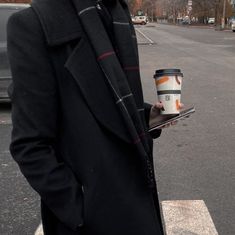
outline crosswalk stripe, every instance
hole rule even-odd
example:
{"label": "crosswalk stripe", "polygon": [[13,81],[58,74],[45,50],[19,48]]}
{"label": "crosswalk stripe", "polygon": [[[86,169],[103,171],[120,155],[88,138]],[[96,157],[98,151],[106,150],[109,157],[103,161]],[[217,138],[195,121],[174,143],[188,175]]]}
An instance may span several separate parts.
{"label": "crosswalk stripe", "polygon": [[161,204],[163,216],[163,221],[166,235],[188,235],[192,234],[209,235],[218,235],[218,232],[217,232],[209,212],[203,200],[178,200],[174,201],[162,201]]}
{"label": "crosswalk stripe", "polygon": [[42,224],[40,224],[37,229],[34,235],[44,235],[43,231]]}
{"label": "crosswalk stripe", "polygon": [[12,121],[10,120],[0,120],[0,125],[11,125],[12,123]]}

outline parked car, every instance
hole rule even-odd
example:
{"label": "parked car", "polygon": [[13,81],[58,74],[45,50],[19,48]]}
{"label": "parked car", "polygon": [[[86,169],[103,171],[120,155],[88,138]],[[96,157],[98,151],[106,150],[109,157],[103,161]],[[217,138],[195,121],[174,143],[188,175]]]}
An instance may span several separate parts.
{"label": "parked car", "polygon": [[18,11],[26,8],[30,6],[27,4],[7,4],[2,3],[1,5],[0,3],[0,102],[5,101],[9,101],[9,98],[7,93],[7,89],[11,82],[11,74],[7,57],[7,53],[6,32],[6,27],[8,19],[12,14]]}
{"label": "parked car", "polygon": [[147,16],[134,16],[136,17],[132,17],[132,21],[134,25],[135,24],[146,25],[148,23],[148,19]]}
{"label": "parked car", "polygon": [[215,24],[215,18],[208,18],[208,24]]}
{"label": "parked car", "polygon": [[186,25],[187,25],[191,24],[190,19],[186,19],[188,18],[184,19],[183,19],[181,23],[181,24]]}
{"label": "parked car", "polygon": [[189,16],[186,16],[182,18],[177,18],[177,21],[178,23],[183,25],[187,25],[191,24],[191,20],[190,20]]}
{"label": "parked car", "polygon": [[235,19],[231,20],[231,24],[230,22],[231,26],[231,29],[234,33],[235,31]]}

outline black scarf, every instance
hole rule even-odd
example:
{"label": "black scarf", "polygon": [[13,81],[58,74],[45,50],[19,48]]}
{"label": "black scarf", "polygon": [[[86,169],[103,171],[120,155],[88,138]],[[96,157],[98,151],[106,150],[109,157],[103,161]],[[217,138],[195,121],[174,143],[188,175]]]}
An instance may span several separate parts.
{"label": "black scarf", "polygon": [[[117,106],[122,116],[130,134],[133,143],[136,147],[141,158],[147,174],[148,182],[151,187],[155,185],[151,156],[151,152],[146,135],[147,129],[144,112],[143,96],[140,78],[137,44],[136,39],[135,32],[131,21],[126,3],[120,0],[107,0],[103,3],[107,6],[107,10],[101,1],[87,0],[72,0],[77,12],[82,25],[90,43],[97,57],[97,61],[104,74],[106,80],[112,92]],[[102,11],[103,17],[100,15],[99,11]]]}

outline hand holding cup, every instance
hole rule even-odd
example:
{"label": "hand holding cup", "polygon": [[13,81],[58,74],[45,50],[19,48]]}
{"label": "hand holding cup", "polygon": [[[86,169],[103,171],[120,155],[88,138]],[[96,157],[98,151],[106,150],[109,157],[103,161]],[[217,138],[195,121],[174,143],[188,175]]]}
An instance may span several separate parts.
{"label": "hand holding cup", "polygon": [[[156,120],[160,122],[168,119],[169,116],[171,116],[171,114],[167,115],[163,115],[162,116],[161,111],[164,107],[162,102],[156,102],[152,107],[150,113],[150,120],[153,119],[156,121]],[[170,127],[171,125],[175,125],[179,122],[178,121],[174,121],[169,124],[162,127],[163,128]],[[179,109],[182,110],[184,108],[184,104],[183,103],[179,103]]]}

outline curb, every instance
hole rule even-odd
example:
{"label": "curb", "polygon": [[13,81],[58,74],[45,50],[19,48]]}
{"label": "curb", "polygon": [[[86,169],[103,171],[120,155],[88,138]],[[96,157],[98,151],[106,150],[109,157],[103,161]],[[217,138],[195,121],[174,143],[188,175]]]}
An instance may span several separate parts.
{"label": "curb", "polygon": [[42,229],[42,224],[40,224],[37,229],[34,235],[44,235],[43,228]]}
{"label": "curb", "polygon": [[210,235],[218,235],[218,233],[208,210],[208,209],[203,200],[177,200],[175,201],[162,201],[161,204],[163,216],[163,222],[165,230],[165,235],[187,235],[191,234]]}

